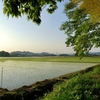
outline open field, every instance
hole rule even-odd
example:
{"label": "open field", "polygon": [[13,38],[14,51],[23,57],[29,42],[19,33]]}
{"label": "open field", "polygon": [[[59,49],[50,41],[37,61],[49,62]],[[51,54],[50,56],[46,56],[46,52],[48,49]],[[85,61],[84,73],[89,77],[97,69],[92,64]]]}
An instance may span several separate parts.
{"label": "open field", "polygon": [[73,62],[76,63],[74,62],[79,63],[100,63],[100,57],[84,57],[81,59],[78,58],[80,57],[0,57],[0,61],[14,60],[21,61],[39,61],[52,62]]}

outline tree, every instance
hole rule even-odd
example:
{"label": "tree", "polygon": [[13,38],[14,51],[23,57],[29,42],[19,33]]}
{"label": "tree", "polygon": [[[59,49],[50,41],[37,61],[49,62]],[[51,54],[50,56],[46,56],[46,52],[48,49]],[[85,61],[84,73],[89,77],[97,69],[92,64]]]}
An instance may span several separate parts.
{"label": "tree", "polygon": [[20,17],[25,14],[26,14],[28,20],[31,20],[37,24],[40,24],[41,22],[41,13],[43,9],[47,6],[47,10],[49,13],[53,13],[57,8],[57,2],[60,2],[64,0],[2,0],[4,5],[3,6],[3,13],[9,17],[11,15],[13,17],[17,17],[21,16]]}
{"label": "tree", "polygon": [[0,57],[9,57],[11,55],[9,53],[4,51],[0,51]]}
{"label": "tree", "polygon": [[65,6],[65,8],[64,12],[68,18],[69,20],[65,22],[62,24],[60,29],[65,31],[65,34],[67,34],[67,38],[66,42],[65,42],[67,46],[73,46],[74,50],[75,52],[76,50],[76,55],[80,56],[81,57],[88,54],[89,50],[91,50],[92,47],[99,47],[100,45],[100,23],[98,22],[99,23],[95,23],[93,24],[90,20],[90,15],[88,13],[84,13],[85,11],[84,7],[83,9],[82,7],[81,10],[78,3],[69,2],[71,3],[67,3]]}

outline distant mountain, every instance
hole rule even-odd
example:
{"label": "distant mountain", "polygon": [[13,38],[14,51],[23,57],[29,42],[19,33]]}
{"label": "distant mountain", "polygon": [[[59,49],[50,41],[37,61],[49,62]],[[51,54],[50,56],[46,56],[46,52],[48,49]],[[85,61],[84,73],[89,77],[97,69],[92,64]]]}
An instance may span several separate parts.
{"label": "distant mountain", "polygon": [[[10,56],[15,57],[26,57],[37,56],[41,57],[42,56],[74,56],[76,54],[58,54],[58,55],[51,53],[46,52],[36,53],[31,52],[27,51],[14,51],[10,53]],[[88,56],[100,56],[100,52],[90,52]]]}
{"label": "distant mountain", "polygon": [[20,51],[13,51],[15,52],[11,52],[10,55],[13,56],[30,56],[34,55],[34,53],[27,51],[22,51],[24,52]]}
{"label": "distant mountain", "polygon": [[[100,56],[100,52],[88,52],[90,53],[86,56]],[[73,53],[71,54],[60,54],[57,56],[75,56],[75,54]]]}
{"label": "distant mountain", "polygon": [[25,56],[25,57],[32,56],[55,56],[57,55],[45,52],[39,53],[35,53],[27,51],[14,51],[9,54],[14,57],[18,57]]}
{"label": "distant mountain", "polygon": [[57,56],[54,54],[49,53],[45,52],[41,52],[43,53],[38,53],[39,55],[44,56]]}

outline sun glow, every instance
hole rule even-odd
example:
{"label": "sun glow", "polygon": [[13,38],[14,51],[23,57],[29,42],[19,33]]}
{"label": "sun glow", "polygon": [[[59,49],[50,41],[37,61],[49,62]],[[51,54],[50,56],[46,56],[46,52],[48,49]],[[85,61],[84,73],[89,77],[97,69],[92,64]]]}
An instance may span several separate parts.
{"label": "sun glow", "polygon": [[4,34],[3,35],[0,31],[0,50],[3,49],[5,49],[9,44],[9,37]]}
{"label": "sun glow", "polygon": [[[3,51],[8,51],[10,47],[11,43],[10,40],[11,42],[10,35],[7,35],[11,32],[7,29],[9,28],[5,28],[7,27],[3,25],[3,24],[1,25],[0,26],[0,51],[5,50]],[[0,22],[0,24],[1,24],[1,23]]]}
{"label": "sun glow", "polygon": [[1,34],[0,35],[0,45],[3,45],[5,42],[4,36]]}
{"label": "sun glow", "polygon": [[0,39],[0,44],[4,43],[3,42],[3,39],[1,37]]}

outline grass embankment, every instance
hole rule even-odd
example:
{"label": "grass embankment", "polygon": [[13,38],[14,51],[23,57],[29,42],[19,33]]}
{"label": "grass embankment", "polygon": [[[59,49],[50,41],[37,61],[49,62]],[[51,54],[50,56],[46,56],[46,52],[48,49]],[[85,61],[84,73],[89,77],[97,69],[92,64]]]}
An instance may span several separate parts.
{"label": "grass embankment", "polygon": [[79,63],[77,62],[82,63],[100,63],[100,57],[84,57],[81,59],[78,58],[80,57],[1,57],[0,60],[1,61],[13,60],[20,61],[37,61],[50,62],[68,62]]}
{"label": "grass embankment", "polygon": [[69,79],[68,79],[61,83],[56,84],[53,88],[53,91],[51,93],[45,94],[44,98],[40,99],[43,100],[100,100],[100,65],[93,68],[93,69],[88,72],[86,72],[83,74],[84,73],[79,73],[79,74]]}

